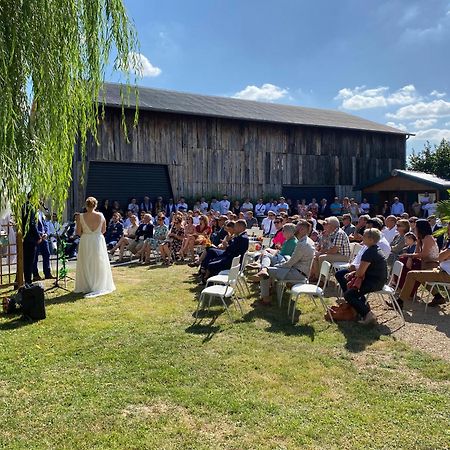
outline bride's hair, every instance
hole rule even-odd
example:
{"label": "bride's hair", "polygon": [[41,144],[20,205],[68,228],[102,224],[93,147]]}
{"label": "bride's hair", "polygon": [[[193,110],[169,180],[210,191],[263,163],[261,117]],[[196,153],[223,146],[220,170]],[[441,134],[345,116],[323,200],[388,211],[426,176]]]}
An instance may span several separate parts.
{"label": "bride's hair", "polygon": [[88,197],[85,202],[85,206],[88,208],[92,208],[93,209],[97,207],[98,202],[96,198],[94,197]]}

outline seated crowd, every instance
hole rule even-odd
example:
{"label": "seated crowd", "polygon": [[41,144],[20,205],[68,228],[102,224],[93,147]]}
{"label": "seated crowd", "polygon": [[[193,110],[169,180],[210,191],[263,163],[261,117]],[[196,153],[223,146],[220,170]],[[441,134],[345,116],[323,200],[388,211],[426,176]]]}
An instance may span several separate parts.
{"label": "seated crowd", "polygon": [[[199,281],[204,284],[209,277],[230,268],[234,256],[243,257],[249,247],[248,229],[259,228],[264,236],[270,238],[270,243],[249,266],[259,270],[252,280],[260,284],[261,297],[254,305],[271,305],[271,285],[278,280],[287,280],[301,283],[317,281],[323,261],[349,263],[347,268],[336,271],[336,279],[342,289],[344,298],[355,309],[363,323],[373,322],[374,317],[366,300],[366,294],[382,288],[396,260],[405,263],[400,279],[401,294],[398,301],[400,305],[414,297],[420,283],[433,282],[450,282],[450,225],[447,225],[447,242],[443,235],[436,239],[432,233],[442,226],[433,214],[421,218],[409,215],[396,197],[391,205],[383,205],[383,214],[371,216],[372,206],[365,199],[360,203],[346,197],[341,202],[337,196],[329,206],[324,198],[318,203],[314,198],[308,203],[305,198],[294,203],[282,197],[265,203],[261,197],[254,205],[249,198],[231,203],[225,194],[221,200],[213,198],[208,203],[203,196],[190,208],[183,197],[177,203],[170,199],[166,204],[160,196],[153,204],[148,196],[139,203],[136,198],[131,199],[125,212],[121,210],[119,202],[104,202],[100,208],[108,223],[105,238],[112,259],[117,255],[119,262],[123,260],[126,253],[146,265],[156,255],[166,265],[184,261],[199,268]],[[444,303],[445,299],[436,291],[430,307]],[[362,280],[358,287],[349,287],[349,280],[356,278]],[[429,201],[421,205],[421,211],[430,211]],[[359,244],[358,251],[352,254],[352,243]],[[77,239],[71,235],[67,239]]]}

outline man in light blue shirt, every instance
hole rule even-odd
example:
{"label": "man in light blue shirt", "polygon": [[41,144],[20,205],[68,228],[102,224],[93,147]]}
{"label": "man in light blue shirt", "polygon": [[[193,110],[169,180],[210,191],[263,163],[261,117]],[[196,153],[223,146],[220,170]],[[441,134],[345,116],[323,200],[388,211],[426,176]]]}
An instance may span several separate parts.
{"label": "man in light blue shirt", "polygon": [[284,197],[280,197],[279,200],[279,202],[277,206],[277,211],[278,213],[284,211],[284,212],[288,212],[289,208],[289,206],[286,202]]}
{"label": "man in light blue shirt", "polygon": [[394,197],[394,202],[391,206],[391,214],[397,216],[399,216],[405,212],[405,211],[403,203],[400,202],[398,197]]}
{"label": "man in light blue shirt", "polygon": [[223,195],[223,199],[220,202],[220,211],[222,215],[226,215],[227,213],[230,209],[230,202],[227,195]]}

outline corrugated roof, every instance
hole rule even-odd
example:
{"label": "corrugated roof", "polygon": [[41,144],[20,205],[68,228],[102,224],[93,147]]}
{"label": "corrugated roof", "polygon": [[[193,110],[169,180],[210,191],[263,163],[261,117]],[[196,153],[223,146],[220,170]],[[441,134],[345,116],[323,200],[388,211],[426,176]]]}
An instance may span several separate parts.
{"label": "corrugated roof", "polygon": [[[139,95],[139,109],[183,114],[267,122],[362,130],[403,135],[409,134],[403,131],[339,111],[294,106],[245,100],[223,97],[210,96],[149,88],[145,87],[138,87]],[[120,92],[124,85],[112,83],[105,83],[104,92],[100,94],[100,101],[104,101],[107,106],[116,107],[121,107],[122,103]],[[129,106],[125,100],[125,105],[129,107],[135,107],[134,95],[130,95]]]}
{"label": "corrugated roof", "polygon": [[392,175],[398,175],[406,177],[422,183],[427,183],[444,188],[450,188],[450,180],[443,179],[432,174],[424,173],[425,172],[406,170],[397,169],[393,171]]}
{"label": "corrugated roof", "polygon": [[382,176],[375,179],[369,180],[359,185],[355,186],[354,190],[361,190],[371,186],[375,185],[388,179],[392,177],[398,176],[410,179],[422,184],[431,186],[442,190],[450,188],[450,180],[443,179],[438,177],[434,175],[423,172],[399,169],[394,169],[391,173]]}

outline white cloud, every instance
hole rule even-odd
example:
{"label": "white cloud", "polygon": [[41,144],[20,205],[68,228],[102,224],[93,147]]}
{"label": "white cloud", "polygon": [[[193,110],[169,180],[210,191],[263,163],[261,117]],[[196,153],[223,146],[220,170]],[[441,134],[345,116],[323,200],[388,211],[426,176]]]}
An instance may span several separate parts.
{"label": "white cloud", "polygon": [[446,92],[440,92],[436,90],[434,90],[428,95],[433,96],[438,98],[442,98],[446,96],[447,95]]}
{"label": "white cloud", "polygon": [[450,140],[450,129],[444,129],[432,128],[434,129],[429,129],[418,131],[415,136],[411,136],[411,139],[416,140],[426,140],[438,142],[442,141],[442,139]]}
{"label": "white cloud", "polygon": [[344,88],[340,90],[335,98],[337,100],[342,100],[342,107],[346,109],[355,110],[382,107],[386,107],[392,105],[404,105],[418,101],[419,97],[413,84],[405,85],[405,86],[390,94],[388,87],[381,87],[368,89],[364,86],[358,86],[352,89],[350,88]]}
{"label": "white cloud", "polygon": [[271,102],[283,98],[288,94],[288,90],[269,83],[265,83],[260,88],[254,85],[250,85],[233,95],[233,98],[260,101],[267,101]]}
{"label": "white cloud", "polygon": [[445,125],[443,126],[450,127],[450,121],[443,124]]}
{"label": "white cloud", "polygon": [[158,67],[154,66],[146,56],[141,53],[133,52],[128,53],[129,61],[128,69],[132,71],[141,77],[156,77],[160,75],[163,71]]}
{"label": "white cloud", "polygon": [[430,127],[436,123],[437,121],[437,119],[430,118],[432,119],[419,119],[412,123],[411,125],[416,129],[425,129]]}
{"label": "white cloud", "polygon": [[419,119],[432,118],[445,117],[450,116],[450,102],[447,102],[441,99],[437,100],[434,100],[430,102],[420,102],[410,105],[399,108],[396,113],[388,113],[387,116],[392,119]]}
{"label": "white cloud", "polygon": [[387,122],[386,125],[390,127],[398,129],[403,131],[407,131],[407,129],[406,125],[402,124],[403,123]]}

